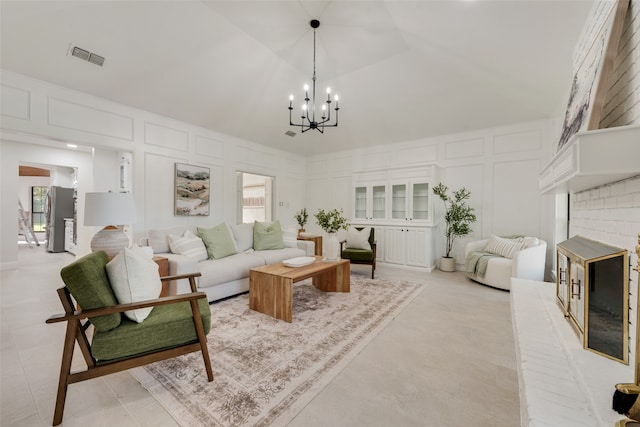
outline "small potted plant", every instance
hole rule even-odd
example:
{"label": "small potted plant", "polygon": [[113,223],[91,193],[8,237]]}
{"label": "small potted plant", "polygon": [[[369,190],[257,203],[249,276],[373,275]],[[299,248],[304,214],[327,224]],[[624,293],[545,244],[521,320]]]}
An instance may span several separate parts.
{"label": "small potted plant", "polygon": [[349,222],[343,215],[343,209],[338,210],[336,209],[326,211],[320,208],[315,215],[318,224],[329,236],[328,242],[326,244],[325,252],[327,260],[339,260],[339,245],[336,236],[337,232],[342,229],[347,230],[349,226]]}
{"label": "small potted plant", "polygon": [[297,222],[299,226],[298,234],[305,232],[305,231],[304,227],[307,222],[308,218],[308,214],[306,208],[302,208],[299,212],[296,213],[294,217]]}
{"label": "small potted plant", "polygon": [[443,201],[445,208],[445,212],[444,216],[445,222],[446,250],[445,254],[440,261],[440,271],[455,271],[455,259],[451,257],[451,253],[455,239],[467,235],[472,231],[471,224],[477,220],[473,207],[468,206],[466,201],[470,198],[471,193],[464,187],[454,192],[452,196],[447,195],[448,187],[440,182],[437,186],[433,187],[433,192]]}

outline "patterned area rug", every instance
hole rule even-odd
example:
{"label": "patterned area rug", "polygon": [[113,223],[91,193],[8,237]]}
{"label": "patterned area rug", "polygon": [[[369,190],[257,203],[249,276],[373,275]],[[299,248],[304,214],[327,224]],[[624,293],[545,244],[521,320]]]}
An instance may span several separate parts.
{"label": "patterned area rug", "polygon": [[294,285],[293,323],[286,323],[248,308],[248,293],[211,305],[212,327],[207,339],[215,378],[213,382],[207,382],[201,353],[194,353],[129,371],[155,396],[180,424],[186,426],[265,426],[286,424],[378,333],[422,290],[422,286],[416,283],[378,279],[374,280],[351,275],[351,293],[325,293],[315,288],[309,279]]}

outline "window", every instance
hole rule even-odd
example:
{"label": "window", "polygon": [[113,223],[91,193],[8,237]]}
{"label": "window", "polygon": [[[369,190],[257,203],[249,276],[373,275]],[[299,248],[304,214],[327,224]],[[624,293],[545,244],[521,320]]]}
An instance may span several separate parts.
{"label": "window", "polygon": [[272,221],[273,201],[273,177],[242,172],[236,172],[237,186],[237,223],[252,223],[256,221],[262,222],[267,221]]}
{"label": "window", "polygon": [[47,199],[48,187],[44,186],[33,186],[31,192],[31,222],[34,232],[44,232],[46,229],[46,219],[45,210]]}

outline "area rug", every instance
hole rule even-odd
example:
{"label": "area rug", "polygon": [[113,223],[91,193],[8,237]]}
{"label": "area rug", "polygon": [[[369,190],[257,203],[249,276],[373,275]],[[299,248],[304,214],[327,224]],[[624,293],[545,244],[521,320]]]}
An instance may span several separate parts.
{"label": "area rug", "polygon": [[153,396],[163,405],[179,424],[186,426],[256,426],[285,425],[333,379],[355,355],[397,315],[422,289],[421,284],[380,279],[370,279],[351,274],[351,293],[325,293],[315,288],[309,279],[294,285],[293,306],[293,323],[284,322],[248,308],[248,293],[210,305],[212,314],[212,327],[208,337],[208,345],[215,379],[212,383],[207,382],[201,353],[194,353],[134,369],[130,371]]}

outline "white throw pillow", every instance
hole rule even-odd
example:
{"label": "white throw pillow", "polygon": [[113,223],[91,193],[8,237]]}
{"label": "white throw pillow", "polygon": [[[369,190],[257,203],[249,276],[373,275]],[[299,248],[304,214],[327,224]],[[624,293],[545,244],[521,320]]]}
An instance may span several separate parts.
{"label": "white throw pillow", "polygon": [[172,235],[168,235],[169,245],[172,253],[183,255],[193,258],[198,262],[208,259],[208,254],[206,248],[201,238],[187,230],[182,237]]}
{"label": "white throw pillow", "polygon": [[[125,248],[106,265],[106,271],[116,298],[122,304],[136,302],[158,298],[162,290],[162,286],[157,264],[145,255],[141,248],[134,247],[130,248]],[[131,320],[141,323],[152,312],[153,306],[139,309],[126,311],[125,315]]]}
{"label": "white throw pillow", "polygon": [[524,243],[520,242],[510,239],[501,238],[493,235],[485,247],[483,251],[491,253],[507,258],[512,259],[516,253],[524,248]]}
{"label": "white throw pillow", "polygon": [[371,246],[368,240],[371,232],[371,227],[365,227],[361,229],[363,230],[358,230],[354,227],[349,227],[347,232],[346,243],[346,248],[351,249],[360,249],[371,250]]}
{"label": "white throw pillow", "polygon": [[296,248],[298,243],[297,238],[297,230],[289,228],[289,229],[284,230],[282,231],[283,237],[283,243],[285,247]]}
{"label": "white throw pillow", "polygon": [[183,226],[176,226],[176,227],[160,229],[153,229],[149,230],[148,235],[148,240],[149,244],[153,249],[155,253],[166,253],[170,252],[168,237],[171,234],[180,236],[184,233],[186,228]]}
{"label": "white throw pillow", "polygon": [[254,223],[244,223],[242,224],[237,224],[230,227],[234,238],[238,252],[244,252],[253,250],[253,231]]}
{"label": "white throw pillow", "polygon": [[523,239],[524,247],[527,248],[534,247],[539,245],[539,241],[538,238],[534,237],[524,237]]}

